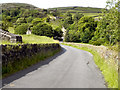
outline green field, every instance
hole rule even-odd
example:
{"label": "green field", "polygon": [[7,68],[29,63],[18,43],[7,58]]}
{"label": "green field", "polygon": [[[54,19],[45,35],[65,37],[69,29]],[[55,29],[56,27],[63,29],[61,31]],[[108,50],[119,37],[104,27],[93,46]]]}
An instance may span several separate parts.
{"label": "green field", "polygon": [[44,36],[39,36],[35,35],[31,34],[33,35],[21,35],[23,40],[23,43],[28,43],[35,44],[48,43],[57,43],[59,42],[51,38]]}
{"label": "green field", "polygon": [[[59,43],[59,41],[53,39],[45,36],[39,36],[31,34],[32,35],[20,35],[22,36],[23,44],[28,44],[26,43],[33,44],[39,44],[46,43],[44,44],[49,43]],[[0,44],[13,44],[11,45],[17,44],[21,44],[19,43],[11,43],[8,41],[6,41],[2,40],[1,42],[0,40]]]}
{"label": "green field", "polygon": [[[44,36],[39,36],[31,34],[32,35],[19,35],[22,36],[23,43],[29,43],[34,44],[37,43],[35,44],[48,43],[57,43],[60,41],[55,40],[52,38]],[[2,40],[1,42],[0,40],[0,44],[19,44],[17,43],[11,43],[8,41],[6,41]],[[8,31],[11,33],[14,33],[14,28],[13,27],[9,27]]]}
{"label": "green field", "polygon": [[51,8],[47,10],[56,10],[57,9],[60,13],[65,14],[67,12],[69,12],[74,15],[76,12],[81,13],[82,13],[86,16],[98,16],[101,12],[102,14],[101,10],[102,12],[102,8],[98,8],[88,7],[60,7],[56,8]]}
{"label": "green field", "polygon": [[101,14],[99,13],[82,13],[86,16],[99,16]]}
{"label": "green field", "polygon": [[48,9],[51,10],[56,10],[56,9],[63,13],[67,11],[73,12],[71,13],[77,12],[90,13],[96,13],[101,12],[102,8],[98,8],[90,7],[80,7],[74,6],[76,7],[64,7],[52,8]]}

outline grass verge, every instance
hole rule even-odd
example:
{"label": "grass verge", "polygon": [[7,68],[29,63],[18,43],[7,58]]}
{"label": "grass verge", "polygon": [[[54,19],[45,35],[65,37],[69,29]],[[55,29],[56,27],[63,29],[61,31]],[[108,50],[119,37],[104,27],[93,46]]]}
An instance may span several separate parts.
{"label": "grass verge", "polygon": [[65,44],[61,43],[64,45],[71,46],[75,48],[87,51],[93,54],[94,58],[94,61],[95,63],[101,71],[103,75],[106,82],[108,88],[118,88],[118,65],[119,64],[115,63],[115,61],[111,59],[112,60],[106,60],[103,58],[101,58],[98,52],[92,49],[90,49],[86,47],[80,47],[75,45],[69,44]]}
{"label": "grass verge", "polygon": [[60,52],[61,48],[60,48],[56,50],[52,50],[41,52],[37,54],[30,57],[27,57],[13,63],[10,63],[6,66],[2,66],[2,78],[4,78],[19,71],[27,68],[41,61],[45,60],[45,59],[50,57],[54,55],[59,52]]}

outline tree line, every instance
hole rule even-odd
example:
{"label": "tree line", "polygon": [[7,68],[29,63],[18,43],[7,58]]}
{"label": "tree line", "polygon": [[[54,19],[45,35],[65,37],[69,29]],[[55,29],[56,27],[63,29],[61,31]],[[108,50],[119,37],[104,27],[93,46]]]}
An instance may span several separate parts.
{"label": "tree line", "polygon": [[1,13],[0,11],[1,22],[0,20],[0,26],[1,24],[0,28],[3,30],[8,31],[9,26],[10,27],[14,27],[15,34],[26,34],[27,30],[31,30],[33,34],[39,35],[42,36],[54,37],[55,38],[62,37],[62,31],[60,26],[59,28],[59,26],[54,29],[53,28],[51,24],[49,23],[49,19],[51,19],[47,16],[49,15],[56,16],[60,14],[55,10],[51,12],[45,9],[30,9],[15,7],[17,8],[13,7],[15,8],[7,9],[3,9]]}
{"label": "tree line", "polygon": [[[32,33],[37,35],[44,36],[53,37],[56,39],[63,36],[63,33],[61,29],[63,25],[67,31],[64,40],[67,42],[75,42],[88,43],[96,45],[114,45],[120,42],[120,29],[119,31],[120,25],[119,26],[120,17],[119,19],[120,13],[119,9],[120,7],[120,1],[112,0],[108,0],[106,8],[102,10],[102,14],[96,21],[94,17],[84,16],[84,14],[77,12],[74,15],[69,12],[66,12],[66,14],[62,14],[56,9],[51,11],[46,9],[31,9],[19,8],[5,9],[0,12],[0,17],[2,16],[2,18],[0,18],[2,21],[0,21],[2,29],[7,31],[8,29],[8,27],[14,27],[16,35],[17,34],[26,34],[26,32],[28,29],[32,31]],[[53,27],[53,23],[51,23],[51,19],[50,16],[56,17],[60,17],[62,18],[58,18],[60,22],[59,25],[54,28]],[[52,20],[57,23],[56,20]]]}
{"label": "tree line", "polygon": [[78,13],[74,15],[74,17],[69,13],[66,14],[67,18],[66,16],[64,23],[63,24],[67,30],[66,36],[65,37],[65,41],[68,42],[77,42],[88,43],[96,45],[114,45],[118,43],[119,41],[120,43],[120,32],[119,27],[120,29],[119,25],[120,26],[119,24],[120,18],[119,19],[120,13],[119,9],[120,1],[110,0],[107,3],[107,4],[106,8],[102,10],[102,16],[98,18],[98,21],[94,21],[96,20],[92,17],[88,17]]}

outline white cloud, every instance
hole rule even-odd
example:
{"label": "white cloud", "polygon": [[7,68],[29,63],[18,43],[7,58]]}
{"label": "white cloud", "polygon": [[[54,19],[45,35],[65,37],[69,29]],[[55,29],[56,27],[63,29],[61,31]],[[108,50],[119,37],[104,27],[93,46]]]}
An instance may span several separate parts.
{"label": "white cloud", "polygon": [[8,3],[13,2],[26,3],[34,5],[41,8],[48,8],[57,7],[72,6],[83,6],[88,7],[86,6],[93,7],[100,7],[104,8],[106,5],[106,1],[108,0],[2,0],[1,3]]}

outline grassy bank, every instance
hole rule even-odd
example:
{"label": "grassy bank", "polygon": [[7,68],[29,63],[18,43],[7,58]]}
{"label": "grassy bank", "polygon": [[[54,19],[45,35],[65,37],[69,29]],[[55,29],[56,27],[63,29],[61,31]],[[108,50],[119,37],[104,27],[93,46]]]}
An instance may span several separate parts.
{"label": "grassy bank", "polygon": [[38,53],[30,57],[22,58],[22,59],[11,64],[10,62],[7,66],[2,66],[2,78],[4,78],[12,74],[24,69],[29,67],[41,61],[45,60],[45,59],[50,57],[54,55],[59,52],[60,52],[61,48],[60,48],[56,50],[51,50],[43,52]]}
{"label": "grassy bank", "polygon": [[94,61],[98,67],[101,71],[103,75],[105,80],[108,87],[109,88],[118,88],[118,69],[117,71],[118,67],[117,65],[119,64],[115,63],[115,61],[111,59],[112,60],[105,60],[105,59],[100,57],[99,53],[93,49],[89,49],[88,47],[80,47],[75,45],[69,44],[62,44],[65,45],[71,46],[82,50],[83,50],[87,51],[93,54],[94,58]]}

